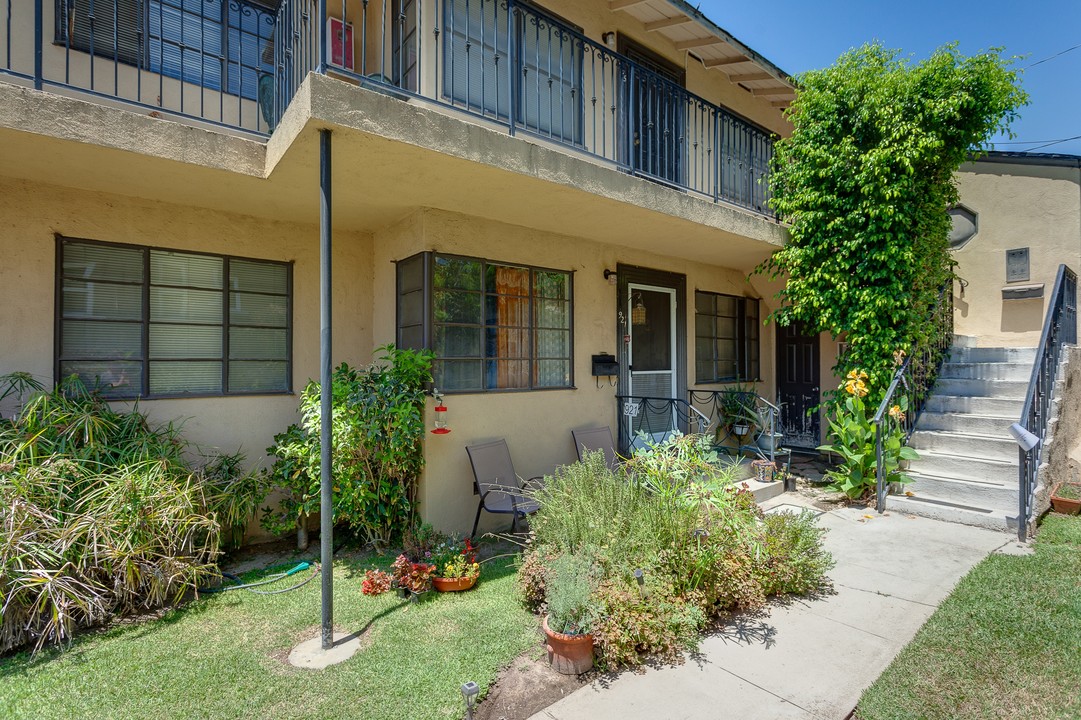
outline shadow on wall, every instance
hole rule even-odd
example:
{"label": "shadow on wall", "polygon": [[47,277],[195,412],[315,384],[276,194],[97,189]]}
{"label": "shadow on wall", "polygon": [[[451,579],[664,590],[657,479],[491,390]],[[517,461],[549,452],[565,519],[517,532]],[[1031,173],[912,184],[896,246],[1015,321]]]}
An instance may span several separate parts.
{"label": "shadow on wall", "polygon": [[1003,302],[1000,328],[1002,332],[1017,333],[1040,332],[1043,324],[1043,298],[1032,298],[1020,300],[1011,300]]}

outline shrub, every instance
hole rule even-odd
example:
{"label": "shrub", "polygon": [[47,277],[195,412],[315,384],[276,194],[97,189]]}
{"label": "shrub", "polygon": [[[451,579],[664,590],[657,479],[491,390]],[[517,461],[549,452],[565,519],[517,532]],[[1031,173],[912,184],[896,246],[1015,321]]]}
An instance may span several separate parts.
{"label": "shrub", "polygon": [[[171,603],[219,574],[216,566],[222,529],[243,524],[261,501],[263,489],[256,475],[241,473],[242,455],[211,457],[203,469],[193,467],[188,460],[189,449],[175,424],[153,426],[140,412],[118,413],[73,377],[49,392],[36,391],[12,420],[0,420],[0,653],[31,641],[35,648],[68,641],[76,628],[93,624],[113,614],[149,610]],[[0,396],[10,396],[12,387],[25,387],[23,373],[0,378],[7,386]]]}
{"label": "shrub", "polygon": [[362,581],[361,590],[362,594],[369,596],[376,596],[385,593],[390,589],[392,581],[391,576],[382,570],[374,569],[370,569],[366,571],[364,580]]}
{"label": "shrub", "polygon": [[412,562],[404,555],[399,555],[392,565],[392,586],[418,594],[430,590],[432,586],[431,579],[435,570],[434,565],[422,562]]}
{"label": "shrub", "polygon": [[765,562],[758,566],[757,574],[766,595],[790,593],[805,594],[821,589],[825,580],[825,575],[834,565],[833,557],[822,547],[822,538],[826,531],[815,524],[815,513],[804,511],[798,514],[783,512],[766,515],[763,520],[764,528]]}
{"label": "shrub", "polygon": [[[388,545],[396,532],[415,523],[417,479],[423,467],[424,387],[430,381],[431,353],[397,349],[389,344],[374,364],[362,372],[343,364],[333,372],[332,405],[332,470],[335,482],[334,516],[369,543]],[[275,445],[266,451],[278,458],[269,472],[270,482],[285,493],[277,510],[265,508],[262,525],[275,535],[292,531],[305,516],[318,511],[320,499],[320,439],[321,391],[319,384],[311,381],[301,394],[300,413],[302,420],[275,436]]]}
{"label": "shrub", "polygon": [[596,613],[592,597],[597,574],[597,570],[589,554],[563,554],[551,562],[547,590],[548,626],[554,632],[569,634],[584,634],[590,632]]}
{"label": "shrub", "polygon": [[602,453],[587,453],[582,462],[559,468],[536,494],[541,506],[532,521],[532,544],[522,559],[518,579],[522,603],[532,611],[549,610],[549,626],[589,627],[595,639],[601,666],[638,665],[644,653],[676,658],[681,650],[695,645],[699,632],[712,616],[728,610],[758,608],[770,593],[817,588],[829,566],[829,556],[821,550],[821,535],[810,516],[796,520],[764,518],[751,494],[733,482],[732,469],[718,462],[707,442],[689,435],[656,444],[635,455],[616,473],[607,468]]}
{"label": "shrub", "polygon": [[675,660],[683,649],[696,645],[699,632],[706,622],[706,616],[698,604],[675,595],[670,586],[649,585],[650,591],[644,597],[637,587],[617,579],[602,583],[596,594],[599,615],[592,628],[597,651],[597,665],[601,667],[633,666],[641,664],[644,655],[652,655]]}

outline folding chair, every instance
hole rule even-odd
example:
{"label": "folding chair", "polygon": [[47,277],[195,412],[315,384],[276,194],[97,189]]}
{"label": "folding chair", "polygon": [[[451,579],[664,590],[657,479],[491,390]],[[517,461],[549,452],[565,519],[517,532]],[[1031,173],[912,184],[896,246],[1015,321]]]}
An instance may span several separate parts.
{"label": "folding chair", "polygon": [[[512,464],[510,453],[505,439],[466,447],[474,475],[474,493],[480,496],[471,538],[475,537],[482,511],[499,514],[512,514],[512,532],[517,532],[517,521],[540,509],[539,503],[526,495]],[[533,477],[526,481],[527,485],[539,481],[541,477]]]}

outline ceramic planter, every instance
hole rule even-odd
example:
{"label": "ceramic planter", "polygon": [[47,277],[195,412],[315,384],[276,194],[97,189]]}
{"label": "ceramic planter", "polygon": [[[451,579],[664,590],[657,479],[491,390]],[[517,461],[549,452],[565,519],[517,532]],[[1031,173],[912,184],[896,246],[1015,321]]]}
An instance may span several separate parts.
{"label": "ceramic planter", "polygon": [[783,434],[779,433],[775,433],[771,435],[767,433],[763,433],[758,439],[757,443],[759,448],[765,452],[770,452],[778,449],[783,438]]}
{"label": "ceramic planter", "polygon": [[772,482],[776,479],[775,472],[776,468],[773,462],[759,459],[752,461],[751,465],[754,471],[756,480],[762,483],[768,483]]}
{"label": "ceramic planter", "polygon": [[474,586],[479,576],[472,577],[450,578],[432,577],[433,588],[439,592],[457,592],[467,590]]}
{"label": "ceramic planter", "polygon": [[[1052,492],[1051,497],[1051,501],[1054,511],[1062,514],[1075,515],[1081,513],[1081,498],[1072,498],[1064,497],[1059,494],[1063,483],[1059,483]],[[1074,485],[1075,488],[1079,486]]]}
{"label": "ceramic planter", "polygon": [[546,636],[548,657],[551,667],[561,674],[570,675],[577,675],[586,672],[593,667],[593,638],[592,634],[574,635],[554,632],[549,627],[546,615],[542,626]]}

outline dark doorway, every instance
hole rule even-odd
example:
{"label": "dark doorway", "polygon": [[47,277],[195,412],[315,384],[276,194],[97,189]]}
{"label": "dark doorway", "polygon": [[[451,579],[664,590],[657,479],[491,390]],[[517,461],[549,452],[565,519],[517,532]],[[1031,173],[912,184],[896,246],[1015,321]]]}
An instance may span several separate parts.
{"label": "dark doorway", "polygon": [[820,401],[820,368],[819,335],[806,333],[803,323],[795,323],[786,327],[778,327],[777,395],[780,408],[780,425],[778,429],[784,436],[783,445],[811,449],[820,445],[820,422],[817,407]]}
{"label": "dark doorway", "polygon": [[662,181],[678,184],[683,182],[684,129],[687,100],[684,90],[685,76],[684,71],[648,49],[621,35],[619,39],[619,51],[635,62],[624,88],[625,115],[623,122],[631,125],[627,162],[635,171]]}

